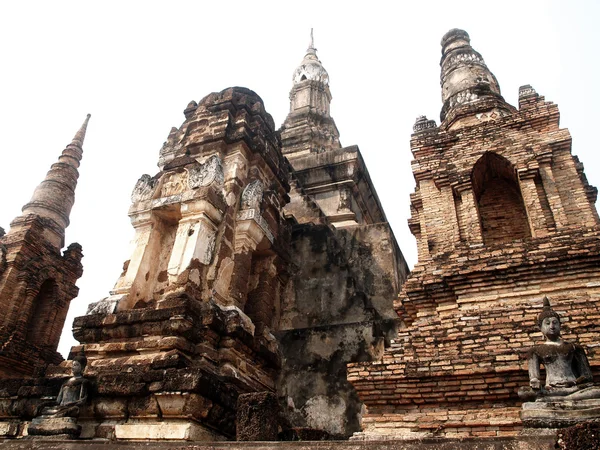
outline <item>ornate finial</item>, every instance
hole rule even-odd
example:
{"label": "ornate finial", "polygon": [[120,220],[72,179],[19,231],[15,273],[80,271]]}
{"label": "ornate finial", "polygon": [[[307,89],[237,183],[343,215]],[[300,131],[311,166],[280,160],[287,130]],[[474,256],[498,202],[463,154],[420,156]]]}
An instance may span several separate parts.
{"label": "ornate finial", "polygon": [[543,301],[543,305],[542,312],[539,314],[537,322],[539,328],[540,327],[541,329],[541,325],[544,319],[550,317],[556,317],[560,322],[560,317],[552,308],[548,297],[544,295]]}
{"label": "ornate finial", "polygon": [[499,85],[495,77],[486,65],[482,57],[471,45],[468,33],[459,29],[452,29],[442,37],[441,81],[443,106],[441,113],[441,120],[445,122],[448,116],[451,123],[446,123],[447,126],[464,116],[472,115],[495,108],[501,109],[505,113],[511,113],[511,108],[502,98]]}
{"label": "ornate finial", "polygon": [[536,90],[530,85],[524,85],[519,88],[519,99],[521,99],[525,97],[536,96],[537,94]]}
{"label": "ornate finial", "polygon": [[436,128],[437,126],[435,120],[428,120],[426,116],[422,115],[417,117],[414,125],[413,126],[413,130],[415,133],[428,129]]}
{"label": "ornate finial", "polygon": [[310,41],[309,49],[314,49],[314,40],[313,33],[313,29],[311,26]]}

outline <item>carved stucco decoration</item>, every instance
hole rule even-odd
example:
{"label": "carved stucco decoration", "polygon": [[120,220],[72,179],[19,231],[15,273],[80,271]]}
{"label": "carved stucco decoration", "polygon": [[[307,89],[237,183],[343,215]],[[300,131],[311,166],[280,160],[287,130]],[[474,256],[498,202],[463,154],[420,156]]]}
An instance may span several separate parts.
{"label": "carved stucco decoration", "polygon": [[352,195],[350,189],[351,188],[342,188],[339,192],[339,200],[338,211],[345,211],[352,210]]}
{"label": "carved stucco decoration", "polygon": [[161,193],[161,197],[167,197],[179,194],[186,190],[187,184],[187,172],[182,172],[180,173],[173,173],[166,175],[162,186]]}
{"label": "carved stucco decoration", "polygon": [[247,185],[242,194],[241,199],[241,205],[240,209],[259,209],[262,202],[263,197],[264,187],[263,183],[259,180],[255,180]]}
{"label": "carved stucco decoration", "polygon": [[203,164],[194,165],[187,169],[188,173],[188,186],[192,189],[208,186],[216,182],[218,185],[222,185],[224,181],[224,174],[221,160],[217,155],[213,155]]}
{"label": "carved stucco decoration", "polygon": [[140,201],[146,200],[151,198],[156,186],[156,181],[149,174],[145,174],[140,177],[135,186],[133,190],[131,196],[131,200],[133,204]]}

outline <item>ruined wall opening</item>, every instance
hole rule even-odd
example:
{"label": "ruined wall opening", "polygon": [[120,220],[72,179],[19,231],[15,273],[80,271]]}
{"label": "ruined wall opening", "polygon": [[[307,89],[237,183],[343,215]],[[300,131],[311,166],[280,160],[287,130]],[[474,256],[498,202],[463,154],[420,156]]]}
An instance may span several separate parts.
{"label": "ruined wall opening", "polygon": [[485,245],[503,243],[526,238],[531,236],[525,208],[520,189],[515,168],[507,159],[494,153],[488,152],[479,159],[473,168],[471,176],[473,189],[480,216],[483,241]]}
{"label": "ruined wall opening", "polygon": [[56,281],[53,279],[48,279],[42,284],[38,293],[34,299],[28,321],[26,340],[34,345],[41,346],[50,345],[50,334],[59,311],[56,303],[56,299],[58,288]]}

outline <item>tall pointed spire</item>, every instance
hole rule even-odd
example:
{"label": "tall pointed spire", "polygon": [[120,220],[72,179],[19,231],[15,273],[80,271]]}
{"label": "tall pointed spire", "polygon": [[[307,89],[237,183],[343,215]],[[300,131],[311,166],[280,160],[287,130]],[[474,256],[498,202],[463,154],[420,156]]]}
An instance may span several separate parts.
{"label": "tall pointed spire", "polygon": [[441,113],[441,120],[451,122],[459,117],[497,108],[508,111],[512,108],[502,98],[497,79],[487,66],[479,53],[472,48],[469,35],[466,31],[458,29],[452,29],[444,35],[442,39],[441,80],[443,105]]}
{"label": "tall pointed spire", "polygon": [[88,123],[91,116],[91,114],[87,114],[86,118],[80,129],[78,130],[73,139],[71,144],[69,145],[77,145],[80,147],[82,146],[85,138]]}
{"label": "tall pointed spire", "polygon": [[317,56],[314,41],[313,29],[311,29],[309,46],[302,61],[294,72],[292,89],[290,93],[290,112],[284,123],[282,132],[283,152],[289,159],[315,152],[319,153],[327,150],[340,148],[339,133],[330,113],[331,94],[329,88],[329,76]]}
{"label": "tall pointed spire", "polygon": [[64,246],[64,232],[69,223],[69,217],[71,209],[74,203],[79,167],[83,152],[82,147],[85,137],[87,125],[91,116],[89,113],[84,122],[71,141],[63,151],[57,162],[52,165],[45,178],[36,188],[30,201],[22,209],[23,215],[33,214],[43,218],[49,219],[54,222],[53,230],[60,236],[60,246]]}

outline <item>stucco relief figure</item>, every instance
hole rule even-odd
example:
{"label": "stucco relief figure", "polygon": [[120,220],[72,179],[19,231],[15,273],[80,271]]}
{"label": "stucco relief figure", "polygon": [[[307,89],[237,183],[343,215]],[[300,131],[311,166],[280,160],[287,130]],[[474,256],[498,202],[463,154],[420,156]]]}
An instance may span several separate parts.
{"label": "stucco relief figure", "polygon": [[82,406],[87,402],[88,394],[89,380],[83,377],[83,371],[87,362],[85,356],[76,356],[72,363],[72,377],[63,383],[54,404],[42,406],[41,411],[41,416],[62,417],[78,417],[80,406]]}
{"label": "stucco relief figure", "polygon": [[224,183],[224,175],[221,160],[217,155],[213,155],[202,165],[191,166],[188,170],[188,184],[191,189],[194,189],[200,187],[208,186],[214,182],[220,185]]}
{"label": "stucco relief figure", "polygon": [[264,189],[263,183],[259,180],[255,180],[248,184],[244,190],[241,197],[241,209],[259,209],[262,202]]}
{"label": "stucco relief figure", "polygon": [[[519,389],[519,396],[525,401],[548,402],[581,400],[596,399],[600,398],[600,388],[593,384],[591,368],[584,350],[580,345],[564,341],[561,337],[560,330],[561,326],[559,315],[551,308],[548,298],[545,296],[543,309],[538,318],[538,324],[545,339],[544,343],[532,347],[528,353],[528,365],[530,386]],[[540,367],[543,363],[546,374],[545,382],[542,382]]]}
{"label": "stucco relief figure", "polygon": [[161,197],[167,197],[176,195],[186,190],[187,182],[187,172],[181,173],[174,173],[166,175],[162,188]]}
{"label": "stucco relief figure", "polygon": [[140,177],[135,186],[133,190],[131,195],[131,199],[132,203],[145,200],[151,198],[154,191],[156,185],[156,181],[152,179],[151,175],[145,174]]}

